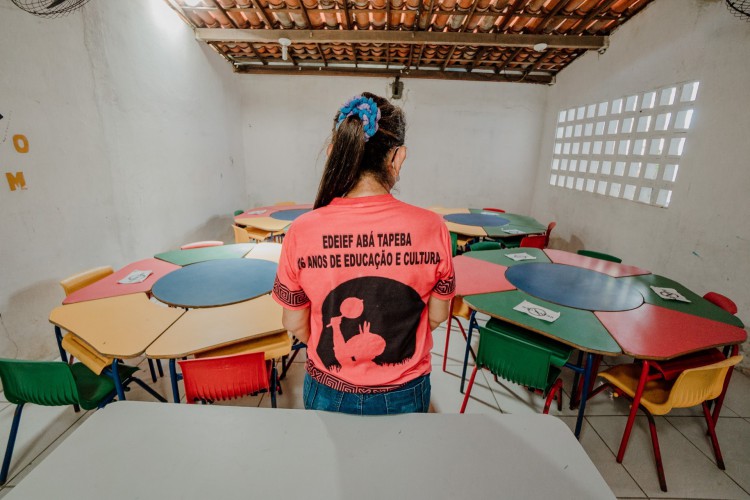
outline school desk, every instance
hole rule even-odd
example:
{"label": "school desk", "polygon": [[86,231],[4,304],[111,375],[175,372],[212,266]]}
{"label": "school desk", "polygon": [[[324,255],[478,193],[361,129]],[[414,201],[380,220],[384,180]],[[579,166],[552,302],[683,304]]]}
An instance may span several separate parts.
{"label": "school desk", "polygon": [[[747,336],[742,323],[737,317],[712,304],[679,283],[637,267],[610,262],[552,249],[520,248],[471,252],[456,258],[457,293],[471,309],[519,326],[574,347],[587,355],[583,377],[583,386],[575,435],[579,435],[589,389],[592,368],[595,364],[595,356],[615,356],[623,353],[642,360],[663,360],[714,347],[741,344]],[[515,309],[523,300],[561,314],[554,322],[548,322]],[[690,302],[662,299],[650,286],[674,289]],[[507,256],[522,253],[530,255],[534,259],[516,261]],[[469,350],[467,341],[462,377],[462,392],[467,367]],[[468,336],[470,340],[476,321],[472,315]]]}
{"label": "school desk", "polygon": [[100,498],[118,499],[143,498],[220,499],[259,498],[395,499],[522,498],[614,499],[615,497],[588,456],[562,421],[549,415],[416,414],[366,417],[315,411],[238,407],[214,405],[164,405],[140,402],[115,402],[93,414],[13,488],[6,498],[50,498],[63,499]]}
{"label": "school desk", "polygon": [[272,342],[265,346],[266,359],[275,359],[288,354],[291,348],[291,342],[281,322],[282,308],[267,294],[251,300],[223,307],[190,309],[146,349],[145,353],[147,357],[155,359],[168,359],[173,397],[174,403],[180,400],[175,360],[205,351],[225,348],[254,339],[269,337]]}
{"label": "school desk", "polygon": [[542,234],[548,228],[530,216],[509,213],[502,213],[472,208],[456,208],[430,207],[431,210],[441,215],[449,231],[472,238],[477,237],[489,237],[503,239],[517,239],[530,234]]}
{"label": "school desk", "polygon": [[[156,281],[163,276],[181,267],[155,258],[149,258],[129,264],[110,275],[70,294],[63,300],[63,304],[67,304],[136,293],[148,293]],[[117,283],[135,270],[142,271],[150,271],[151,273],[146,279],[138,283]]]}
{"label": "school desk", "polygon": [[296,218],[312,209],[312,204],[301,204],[299,205],[278,205],[254,208],[250,209],[234,218],[235,223],[238,225],[254,228],[271,233],[280,233],[285,231],[286,229]]}

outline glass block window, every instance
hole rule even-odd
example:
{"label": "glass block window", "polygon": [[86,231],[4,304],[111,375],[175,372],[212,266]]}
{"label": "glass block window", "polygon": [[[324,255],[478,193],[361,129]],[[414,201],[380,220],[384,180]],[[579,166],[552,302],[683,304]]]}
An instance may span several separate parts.
{"label": "glass block window", "polygon": [[560,111],[558,115],[550,179],[550,185],[565,189],[637,202],[665,208],[669,206],[681,159],[688,147],[687,134],[694,122],[694,110],[700,82],[694,81],[619,97],[608,101],[592,103]]}

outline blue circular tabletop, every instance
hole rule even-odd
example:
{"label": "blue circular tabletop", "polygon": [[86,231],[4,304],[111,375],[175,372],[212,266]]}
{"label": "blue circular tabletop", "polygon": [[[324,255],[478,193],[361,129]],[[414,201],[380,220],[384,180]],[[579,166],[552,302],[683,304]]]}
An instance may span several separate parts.
{"label": "blue circular tabletop", "polygon": [[444,219],[453,223],[472,226],[485,226],[490,227],[499,226],[503,226],[509,223],[509,220],[499,215],[480,213],[461,213],[457,214],[444,215]]}
{"label": "blue circular tabletop", "polygon": [[309,212],[312,209],[291,209],[287,210],[283,210],[277,211],[271,214],[270,217],[279,220],[290,221],[294,221],[298,217],[305,213]]}
{"label": "blue circular tabletop", "polygon": [[239,258],[241,259],[225,259],[199,262],[174,271],[157,280],[152,289],[153,295],[159,300],[170,305],[190,308],[213,307],[232,304],[248,300],[270,292],[273,286],[277,267],[276,263],[264,260]]}
{"label": "blue circular tabletop", "polygon": [[611,276],[594,271],[562,264],[546,263],[529,263],[509,267],[505,273],[506,279],[520,290],[540,299],[564,306],[591,311],[622,311],[634,309],[643,304],[644,298],[638,290],[627,283]]}

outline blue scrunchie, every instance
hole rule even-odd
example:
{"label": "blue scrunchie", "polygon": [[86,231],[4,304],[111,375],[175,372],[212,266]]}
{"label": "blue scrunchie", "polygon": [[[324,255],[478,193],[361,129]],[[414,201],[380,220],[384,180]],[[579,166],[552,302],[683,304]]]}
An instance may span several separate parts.
{"label": "blue scrunchie", "polygon": [[378,129],[378,122],[381,116],[381,113],[373,99],[359,95],[350,99],[340,108],[337,120],[337,128],[347,117],[355,115],[359,117],[363,124],[366,141],[376,133]]}

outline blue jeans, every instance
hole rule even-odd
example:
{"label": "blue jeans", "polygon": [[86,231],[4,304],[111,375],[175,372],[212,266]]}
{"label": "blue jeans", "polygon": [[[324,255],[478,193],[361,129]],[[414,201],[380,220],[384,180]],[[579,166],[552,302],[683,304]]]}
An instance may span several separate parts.
{"label": "blue jeans", "polygon": [[305,374],[303,393],[304,405],[306,409],[329,411],[361,415],[380,415],[410,413],[428,413],[431,387],[429,375],[419,377],[392,391],[376,394],[359,394],[339,391],[324,385],[312,378],[309,374]]}

